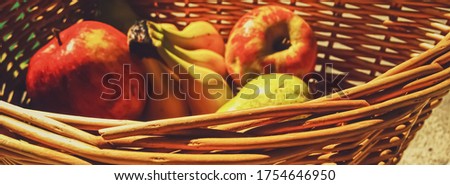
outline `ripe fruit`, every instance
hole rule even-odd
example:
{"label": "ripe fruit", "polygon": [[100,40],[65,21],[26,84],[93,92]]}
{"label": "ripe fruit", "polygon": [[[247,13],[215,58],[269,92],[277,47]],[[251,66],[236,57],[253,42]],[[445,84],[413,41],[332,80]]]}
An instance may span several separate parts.
{"label": "ripe fruit", "polygon": [[267,106],[288,104],[305,102],[311,99],[313,97],[309,92],[308,85],[302,80],[292,75],[276,73],[272,73],[263,75],[262,75],[252,80],[243,87],[236,96],[221,107],[217,112],[223,112],[262,107]]}
{"label": "ripe fruit", "polygon": [[160,41],[154,40],[154,42],[160,55],[171,69],[175,69],[178,65],[181,71],[174,71],[175,73],[182,72],[177,75],[184,80],[180,82],[183,92],[187,97],[188,106],[192,115],[206,114],[214,112],[227,102],[232,92],[227,83],[222,77],[221,75],[205,67],[199,66],[188,62],[184,59],[174,54],[173,50],[174,46],[168,41],[164,39]]}
{"label": "ripe fruit", "polygon": [[132,59],[129,54],[125,35],[107,24],[93,21],[85,21],[76,24],[59,33],[59,35],[43,47],[31,58],[26,81],[27,90],[32,100],[32,105],[39,109],[56,112],[86,116],[106,118],[127,119],[136,119],[140,116],[145,104],[145,89],[141,87],[145,83],[135,80],[130,80],[130,75],[141,75],[142,71],[137,64],[132,64]]}
{"label": "ripe fruit", "polygon": [[152,79],[148,79],[148,92],[149,98],[146,109],[144,115],[144,120],[154,120],[187,116],[190,114],[188,105],[186,100],[182,98],[179,84],[172,78],[169,78],[170,71],[160,60],[153,58],[143,58],[141,61],[147,73],[153,75]]}
{"label": "ripe fruit", "polygon": [[233,28],[226,46],[225,60],[227,65],[228,74],[238,74],[233,76],[235,81],[239,84],[244,85],[251,75],[244,75],[250,73],[263,74],[272,72],[281,73],[291,73],[299,77],[303,77],[314,69],[317,50],[317,45],[313,36],[313,32],[308,24],[300,17],[294,14],[291,10],[278,6],[263,6],[252,10],[240,18]]}
{"label": "ripe fruit", "polygon": [[[214,28],[211,24],[202,21],[190,23],[184,30],[180,31],[173,24],[165,23],[155,23],[148,21],[140,21],[131,27],[128,33],[130,48],[137,55],[141,57],[147,57],[162,58],[162,63],[172,70],[179,78],[182,94],[186,95],[187,101],[191,115],[213,113],[228,100],[232,96],[232,92],[224,78],[226,71],[223,56],[219,53],[223,52],[224,46],[223,39]],[[155,49],[158,54],[155,56]]]}
{"label": "ripe fruit", "polygon": [[205,49],[213,51],[222,56],[224,55],[225,49],[225,45],[224,41],[222,37],[212,24],[208,22],[204,21],[196,21],[192,22],[182,30],[180,32],[173,24],[163,23],[159,24],[152,22],[148,22],[151,29],[153,29],[164,34],[170,42],[183,48],[190,50],[201,49]]}
{"label": "ripe fruit", "polygon": [[[227,71],[223,55],[225,45],[221,37],[212,25],[206,22],[200,21],[202,23],[194,22],[190,23],[187,28],[179,32],[175,25],[168,23],[155,23],[150,21],[140,20],[130,27],[128,34],[128,43],[130,48],[130,52],[139,57],[147,57],[160,59],[160,57],[156,50],[151,37],[163,37],[174,46],[172,50],[177,56],[179,56],[188,62],[196,65],[208,68],[221,75],[225,78],[227,77]],[[193,30],[194,28],[198,29],[196,35],[193,35],[194,31]],[[204,25],[207,29],[199,27],[200,25]],[[216,43],[213,45],[209,45],[212,43]],[[190,36],[187,35],[188,32]]]}

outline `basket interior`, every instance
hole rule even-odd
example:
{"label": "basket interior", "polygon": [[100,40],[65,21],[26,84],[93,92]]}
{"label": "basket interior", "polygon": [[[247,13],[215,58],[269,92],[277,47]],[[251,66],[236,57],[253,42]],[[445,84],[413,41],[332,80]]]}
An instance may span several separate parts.
{"label": "basket interior", "polygon": [[[310,0],[302,2],[290,1],[268,2],[255,0],[251,1],[227,2],[186,1],[171,3],[160,3],[152,1],[129,0],[130,5],[140,17],[159,22],[175,23],[180,29],[193,21],[204,20],[212,22],[226,40],[235,22],[244,14],[251,9],[261,5],[274,4],[286,7],[303,17],[313,27],[319,46],[319,51],[316,72],[328,78],[326,83],[317,82],[318,88],[328,93],[341,89],[345,89],[366,83],[397,65],[430,49],[450,31],[450,10],[445,1],[428,2],[404,1],[394,1],[387,3],[383,1],[316,1]],[[177,147],[191,147],[186,145],[194,135],[214,146],[214,141],[224,141],[232,143],[232,138],[244,138],[249,136],[241,133],[218,133],[202,130],[181,130],[158,137],[147,138],[147,143],[157,143],[141,151],[144,152],[176,153],[193,154],[218,153],[226,155],[242,153],[257,156],[261,153],[279,157],[289,154],[296,155],[290,159],[291,164],[317,164],[331,162],[339,164],[390,164],[398,162],[402,152],[434,108],[439,104],[444,93],[440,91],[423,104],[389,111],[381,118],[389,118],[393,121],[384,123],[383,127],[372,126],[375,131],[360,135],[343,134],[337,142],[334,137],[321,144],[310,148],[276,146],[281,150],[263,149],[253,146],[256,149],[234,149],[219,151],[206,149],[200,150],[173,150]],[[0,5],[0,32],[1,36],[0,61],[0,99],[24,107],[30,102],[25,89],[25,76],[29,59],[37,49],[52,38],[51,28],[63,29],[79,21],[87,19],[95,19],[96,4],[86,0],[58,1],[24,1],[6,1]],[[269,125],[260,129],[255,129],[247,134],[270,135],[305,131],[313,128],[296,127],[299,121],[284,121],[281,127],[273,128]],[[176,160],[196,161],[192,156]],[[358,123],[363,122],[365,117],[351,121]],[[89,133],[98,134],[94,129],[86,129]],[[371,99],[370,94],[361,99]],[[133,150],[125,147],[118,150]],[[373,120],[367,119],[368,124]],[[131,162],[124,159],[124,163]],[[158,162],[159,157],[153,160]],[[358,157],[356,161],[350,160]],[[309,142],[307,137],[304,142]],[[386,125],[393,122],[396,124]]]}
{"label": "basket interior", "polygon": [[[447,33],[449,21],[447,13],[450,11],[444,3],[401,2],[393,1],[389,3],[378,1],[347,1],[343,4],[339,1],[307,1],[303,2],[291,1],[283,1],[277,2],[252,0],[254,1],[231,2],[221,1],[212,3],[201,1],[166,3],[155,3],[147,1],[130,1],[139,16],[158,22],[167,22],[176,24],[180,29],[193,21],[203,20],[212,22],[226,40],[234,24],[243,14],[256,7],[264,5],[279,5],[290,9],[305,19],[313,28],[319,46],[318,63],[315,70],[321,74],[331,79],[340,78],[345,78],[340,85],[340,90],[364,83],[385,72],[394,66],[429,49]],[[324,85],[328,86],[331,84],[323,84],[320,88],[329,94],[330,89],[324,90]],[[335,75],[324,75],[326,73]]]}
{"label": "basket interior", "polygon": [[[328,82],[339,81],[334,79],[344,79],[340,83],[338,88],[342,90],[352,86],[367,82],[398,64],[429,49],[449,31],[448,8],[444,3],[400,2],[394,1],[388,4],[380,2],[376,3],[350,1],[345,3],[335,2],[308,1],[304,2],[289,1],[271,2],[258,1],[226,2],[207,2],[203,1],[164,3],[130,0],[129,3],[140,17],[160,22],[174,23],[181,28],[193,21],[202,20],[210,21],[226,39],[234,24],[242,15],[251,9],[262,5],[275,4],[291,9],[296,13],[302,16],[312,27],[315,33],[319,48],[316,72],[328,78]],[[42,1],[31,2],[23,1],[8,1],[1,6],[0,32],[2,36],[2,41],[0,57],[0,99],[9,102],[25,106],[30,102],[25,90],[24,79],[29,59],[35,51],[53,37],[51,28],[63,29],[78,21],[85,19],[95,19],[95,3],[74,0],[68,3],[57,1],[52,2]],[[329,88],[331,84],[319,84],[319,88],[327,93],[337,89]],[[326,73],[334,75],[323,75]]]}

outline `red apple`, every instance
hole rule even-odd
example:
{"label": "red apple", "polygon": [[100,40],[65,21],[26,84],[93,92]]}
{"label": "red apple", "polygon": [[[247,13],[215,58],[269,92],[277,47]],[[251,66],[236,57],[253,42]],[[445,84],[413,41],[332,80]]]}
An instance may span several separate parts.
{"label": "red apple", "polygon": [[290,73],[301,78],[313,70],[315,65],[317,52],[317,45],[311,28],[301,17],[295,14],[291,10],[278,6],[270,5],[256,8],[242,16],[234,26],[230,34],[226,47],[225,59],[229,74],[232,74],[234,80],[239,84],[244,85],[251,75],[248,73],[263,74],[272,72],[281,73]]}
{"label": "red apple", "polygon": [[145,105],[145,88],[139,87],[144,83],[130,79],[123,75],[132,74],[143,74],[142,69],[133,62],[129,54],[126,35],[106,24],[94,21],[85,21],[76,24],[61,32],[47,44],[36,52],[31,59],[26,80],[27,91],[32,100],[32,106],[38,109],[55,112],[94,117],[121,119],[137,119],[141,114]]}

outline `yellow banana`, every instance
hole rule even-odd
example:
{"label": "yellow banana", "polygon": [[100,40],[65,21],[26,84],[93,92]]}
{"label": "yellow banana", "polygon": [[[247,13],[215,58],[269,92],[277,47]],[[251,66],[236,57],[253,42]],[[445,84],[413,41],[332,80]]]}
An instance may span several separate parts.
{"label": "yellow banana", "polygon": [[153,58],[143,58],[142,63],[145,68],[147,73],[154,75],[150,76],[148,86],[149,86],[148,91],[150,98],[147,104],[145,114],[145,120],[154,120],[186,116],[190,115],[189,108],[186,101],[182,96],[179,84],[173,79],[168,78],[171,72],[158,60]]}
{"label": "yellow banana", "polygon": [[172,43],[171,43],[163,38],[162,40],[154,39],[153,40],[159,54],[170,68],[180,67],[180,71],[173,71],[180,76],[180,79],[184,79],[186,80],[180,83],[183,91],[187,96],[187,101],[191,114],[194,115],[212,113],[216,111],[232,97],[232,92],[226,81],[217,73],[205,67],[193,64],[186,61],[174,54],[174,52],[170,50]]}
{"label": "yellow banana", "polygon": [[[175,55],[188,62],[197,65],[208,68],[216,72],[226,79],[227,76],[227,71],[224,59],[224,57],[208,49],[199,49],[191,50],[185,49],[175,44],[167,44],[166,47],[170,47],[170,49]],[[156,29],[149,29],[149,36],[153,39],[162,40],[164,36],[164,38],[168,38],[168,36],[161,32]],[[173,24],[162,23],[158,25],[164,27],[164,25],[170,29],[177,29]],[[170,43],[170,39],[168,39]]]}
{"label": "yellow banana", "polygon": [[187,50],[180,47],[176,45],[174,45],[168,44],[170,45],[166,45],[166,48],[170,49],[174,54],[187,62],[194,64],[199,66],[208,68],[219,74],[226,79],[227,75],[227,71],[224,59],[224,57],[210,50],[205,49]]}
{"label": "yellow banana", "polygon": [[204,21],[198,21],[192,22],[182,30],[180,31],[173,25],[166,23],[161,23],[161,24],[148,21],[147,23],[150,30],[155,30],[165,35],[170,42],[185,49],[191,50],[200,49],[207,49],[215,52],[224,57],[225,48],[225,44],[223,38],[213,25],[208,22]]}
{"label": "yellow banana", "polygon": [[158,23],[161,27],[162,28],[173,31],[176,32],[174,31],[179,31],[177,27],[173,24],[169,23]]}

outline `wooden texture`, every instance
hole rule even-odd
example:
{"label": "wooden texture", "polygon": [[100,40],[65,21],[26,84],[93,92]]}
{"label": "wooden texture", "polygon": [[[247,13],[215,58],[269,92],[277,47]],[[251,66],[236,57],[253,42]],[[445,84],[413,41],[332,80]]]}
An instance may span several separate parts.
{"label": "wooden texture", "polygon": [[150,121],[118,120],[92,118],[31,110],[24,86],[24,78],[29,57],[51,38],[50,29],[55,27],[62,29],[80,20],[94,18],[95,3],[86,0],[70,1],[9,1],[0,2],[0,31],[1,35],[0,66],[0,164],[396,164],[416,133],[450,90],[450,11],[448,1],[357,1],[353,0],[325,1],[309,0],[300,2],[294,1],[223,1],[213,2],[201,1],[157,2],[146,0],[130,0],[130,5],[141,17],[155,21],[173,23],[182,28],[193,21],[204,20],[211,22],[222,35],[225,41],[234,24],[246,11],[259,6],[273,4],[289,8],[302,17],[312,26],[319,45],[316,72],[328,80],[336,78],[343,79],[337,88],[317,82],[317,89],[327,93],[307,103],[259,108],[242,111]]}

